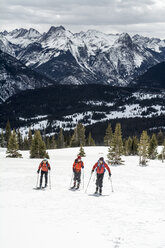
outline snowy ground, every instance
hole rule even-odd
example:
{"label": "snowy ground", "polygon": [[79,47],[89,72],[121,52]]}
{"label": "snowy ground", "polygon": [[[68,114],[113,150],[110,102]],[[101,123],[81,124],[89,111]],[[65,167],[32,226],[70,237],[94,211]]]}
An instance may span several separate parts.
{"label": "snowy ground", "polygon": [[[0,246],[3,248],[38,248],[70,247],[75,248],[81,247],[138,248],[164,248],[165,246],[165,165],[159,161],[150,161],[149,166],[143,168],[138,166],[138,157],[129,157],[125,158],[125,165],[118,167],[111,167],[114,190],[112,194],[111,187],[107,173],[105,175],[103,192],[104,196],[100,197],[91,196],[95,189],[94,174],[87,194],[85,194],[83,189],[75,192],[68,190],[72,173],[72,164],[74,159],[78,152],[77,148],[49,151],[50,163],[52,167],[51,176],[52,190],[40,191],[33,190],[36,184],[37,175],[36,172],[40,160],[30,160],[28,152],[23,152],[23,159],[13,159],[5,158],[5,150],[0,148],[0,231]],[[100,156],[105,156],[107,152],[107,148],[103,147],[95,147],[91,148],[84,148],[87,156],[84,160],[85,164],[85,189],[89,179],[92,166]]]}

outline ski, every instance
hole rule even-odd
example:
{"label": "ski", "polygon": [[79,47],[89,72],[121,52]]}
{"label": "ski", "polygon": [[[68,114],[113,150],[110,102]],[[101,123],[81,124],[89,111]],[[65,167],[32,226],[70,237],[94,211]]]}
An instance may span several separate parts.
{"label": "ski", "polygon": [[80,191],[79,187],[78,189],[76,188],[71,188],[73,187],[69,188],[69,190],[74,191]]}
{"label": "ski", "polygon": [[101,197],[110,196],[108,195],[101,194],[101,196],[98,192],[97,194],[95,193],[93,194],[88,194],[88,196]]}
{"label": "ski", "polygon": [[35,190],[45,190],[46,188],[45,187],[39,188],[41,187],[32,188]]}

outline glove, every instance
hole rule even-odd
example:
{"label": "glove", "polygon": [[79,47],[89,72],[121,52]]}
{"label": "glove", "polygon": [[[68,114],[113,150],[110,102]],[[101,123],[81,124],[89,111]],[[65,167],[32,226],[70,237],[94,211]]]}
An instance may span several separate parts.
{"label": "glove", "polygon": [[48,170],[51,170],[50,166],[49,168],[48,166]]}
{"label": "glove", "polygon": [[75,169],[73,167],[73,172],[75,172]]}
{"label": "glove", "polygon": [[111,173],[109,173],[109,177],[111,177]]}
{"label": "glove", "polygon": [[90,172],[93,173],[95,171],[93,170]]}
{"label": "glove", "polygon": [[82,166],[82,169],[84,169],[84,166]]}
{"label": "glove", "polygon": [[39,175],[40,170],[38,168],[37,172]]}

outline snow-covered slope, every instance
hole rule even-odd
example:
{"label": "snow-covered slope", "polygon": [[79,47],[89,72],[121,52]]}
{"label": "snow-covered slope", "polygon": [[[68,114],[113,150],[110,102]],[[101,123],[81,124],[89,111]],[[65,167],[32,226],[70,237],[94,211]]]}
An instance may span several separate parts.
{"label": "snow-covered slope", "polygon": [[85,163],[84,178],[84,189],[74,192],[68,190],[72,174],[72,164],[78,152],[78,148],[54,150],[49,151],[50,157],[50,163],[52,167],[51,174],[51,182],[52,188],[45,191],[37,191],[32,188],[36,186],[37,175],[36,171],[41,160],[36,159],[30,160],[28,152],[23,152],[23,159],[5,159],[5,149],[0,149],[0,158],[1,162],[0,171],[0,180],[1,184],[0,189],[0,225],[1,229],[0,236],[1,244],[3,248],[9,248],[14,247],[21,248],[38,247],[42,248],[65,247],[82,248],[86,247],[125,248],[164,248],[165,244],[165,238],[164,234],[165,222],[164,170],[164,165],[159,161],[150,161],[148,167],[138,167],[138,157],[124,157],[125,165],[117,167],[111,167],[112,173],[112,180],[114,188],[114,193],[111,192],[111,186],[106,172],[104,179],[103,197],[95,197],[92,195],[95,189],[95,174],[92,178],[87,193],[84,193],[89,179],[92,166],[100,156],[106,157],[108,148],[104,147],[85,147],[86,157],[83,159]]}
{"label": "snow-covered slope", "polygon": [[78,84],[99,83],[121,86],[126,86],[135,77],[142,74],[150,67],[164,60],[165,58],[165,41],[158,39],[152,39],[144,37],[138,35],[131,37],[127,33],[119,34],[107,34],[94,30],[88,30],[87,32],[73,33],[67,30],[62,26],[56,27],[52,26],[47,32],[41,35],[39,32],[33,29],[17,29],[9,33],[4,31],[1,35],[10,41],[15,52],[17,59],[21,60],[26,65],[45,74],[57,82],[64,84]]}
{"label": "snow-covered slope", "polygon": [[133,42],[134,42],[142,47],[145,47],[150,49],[156,52],[161,53],[164,48],[165,50],[165,40],[163,40],[156,38],[151,38],[142,36],[137,34],[132,37]]}
{"label": "snow-covered slope", "polygon": [[[164,121],[165,115],[165,90],[159,89],[118,88],[105,85],[58,85],[54,85],[50,87],[37,89],[20,93],[19,94],[8,99],[4,104],[0,105],[0,116],[10,116],[14,126],[17,122],[17,127],[19,126],[21,131],[25,133],[31,125],[31,129],[39,129],[43,132],[49,133],[56,132],[56,134],[61,126],[66,131],[74,128],[80,122],[87,127],[92,126],[92,132],[97,129],[92,125],[101,123],[105,125],[99,128],[104,135],[104,129],[107,127],[106,122],[115,122],[115,120],[123,123],[125,135],[132,135],[135,130],[139,135],[145,126],[145,130],[162,126],[165,127]],[[3,127],[6,123],[6,119],[0,119],[0,126]],[[133,123],[128,122],[131,118]],[[22,108],[18,108],[21,104]],[[11,117],[11,113],[15,114]]]}
{"label": "snow-covered slope", "polygon": [[165,62],[164,62],[157,64],[149,69],[149,70],[142,75],[133,80],[130,84],[130,86],[143,87],[156,88],[160,88],[164,89],[165,87]]}
{"label": "snow-covered slope", "polygon": [[0,35],[0,50],[13,56],[15,56],[15,52],[12,46],[6,38],[1,34]]}
{"label": "snow-covered slope", "polygon": [[24,65],[14,57],[9,55],[10,54],[5,53],[0,50],[0,97],[1,101],[5,101],[7,99],[11,96],[21,91],[24,91],[28,89],[33,89],[47,86],[51,84],[52,82],[44,76],[43,76],[27,67]]}

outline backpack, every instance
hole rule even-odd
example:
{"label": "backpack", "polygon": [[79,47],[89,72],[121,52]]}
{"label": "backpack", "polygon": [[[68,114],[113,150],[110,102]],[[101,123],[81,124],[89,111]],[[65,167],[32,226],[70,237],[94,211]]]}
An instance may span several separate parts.
{"label": "backpack", "polygon": [[[48,169],[48,162],[46,162],[46,166]],[[42,160],[41,167],[43,166],[43,162]]]}
{"label": "backpack", "polygon": [[[75,163],[77,164],[78,163],[78,159],[75,159]],[[82,167],[83,163],[81,160],[81,165]]]}
{"label": "backpack", "polygon": [[99,161],[98,160],[97,167],[98,168],[101,170],[102,166],[104,169],[104,173],[106,171],[105,166],[105,162],[103,160],[103,164],[100,165]]}

